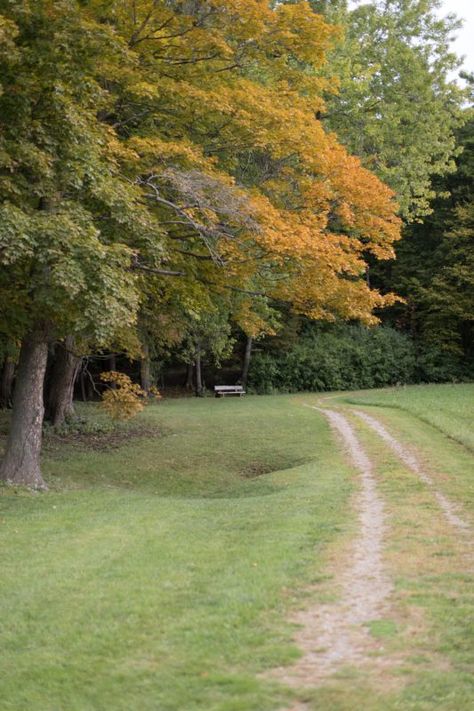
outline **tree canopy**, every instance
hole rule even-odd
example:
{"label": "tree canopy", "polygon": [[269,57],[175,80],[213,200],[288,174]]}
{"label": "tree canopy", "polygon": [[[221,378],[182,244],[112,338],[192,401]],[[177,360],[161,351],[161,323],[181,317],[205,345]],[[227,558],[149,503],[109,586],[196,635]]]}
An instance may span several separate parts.
{"label": "tree canopy", "polygon": [[396,192],[402,216],[409,221],[421,219],[431,211],[431,202],[437,193],[433,178],[446,175],[455,170],[456,139],[455,132],[464,120],[462,115],[463,91],[455,79],[462,62],[450,48],[453,36],[460,23],[453,15],[441,18],[441,0],[374,0],[349,8],[346,0],[328,2],[313,0],[311,5],[343,28],[342,39],[331,52],[325,69],[335,75],[338,89],[327,96],[326,124],[353,153],[361,157],[365,166],[374,172]]}
{"label": "tree canopy", "polygon": [[432,379],[444,379],[455,376],[460,372],[458,361],[467,357],[466,369],[473,356],[474,316],[474,209],[473,179],[474,173],[474,122],[472,118],[459,132],[459,143],[463,150],[457,159],[457,170],[437,186],[445,195],[433,203],[433,213],[421,224],[411,226],[397,251],[397,259],[391,267],[388,283],[396,284],[398,292],[405,298],[406,304],[397,308],[394,314],[427,352],[431,362],[426,364],[427,374]]}
{"label": "tree canopy", "polygon": [[315,117],[327,82],[316,75],[337,32],[304,2],[271,10],[265,2],[228,3],[156,2],[40,2],[3,3],[3,30],[9,49],[2,57],[2,258],[9,267],[3,289],[11,295],[5,306],[6,321],[17,324],[40,313],[63,333],[94,328],[101,339],[112,335],[113,325],[131,319],[138,303],[137,280],[128,267],[155,269],[185,277],[196,298],[211,285],[246,285],[276,298],[290,299],[298,309],[318,317],[335,313],[370,318],[370,309],[383,301],[355,278],[364,271],[363,256],[366,250],[387,258],[399,229],[391,193],[340,146]]}

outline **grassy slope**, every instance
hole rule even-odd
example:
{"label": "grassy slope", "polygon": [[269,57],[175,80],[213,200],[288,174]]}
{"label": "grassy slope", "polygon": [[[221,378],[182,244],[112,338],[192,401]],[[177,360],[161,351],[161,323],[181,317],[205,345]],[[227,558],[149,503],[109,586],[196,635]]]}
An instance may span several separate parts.
{"label": "grassy slope", "polygon": [[[86,452],[71,448],[50,454],[44,465],[52,488],[46,496],[17,495],[0,488],[1,571],[0,608],[3,653],[0,660],[1,710],[78,711],[141,709],[157,711],[274,711],[288,707],[292,693],[258,676],[259,671],[290,661],[296,653],[291,643],[291,630],[284,620],[288,608],[301,602],[301,586],[314,582],[307,594],[321,598],[334,591],[325,573],[325,555],[336,557],[354,526],[347,503],[351,487],[347,469],[321,416],[301,404],[318,398],[308,396],[167,402],[151,408],[143,418],[161,427],[163,435],[108,452]],[[401,658],[394,673],[378,680],[348,669],[322,688],[300,694],[312,709],[320,711],[408,711],[461,711],[474,705],[471,669],[473,632],[468,623],[474,604],[470,579],[456,537],[443,521],[431,493],[414,480],[360,421],[353,421],[375,462],[389,517],[387,557],[396,585],[390,619],[373,622],[373,634],[382,640],[387,653]],[[436,402],[437,427],[450,422],[450,411],[467,413],[469,386],[427,386],[341,396],[376,414],[400,439],[415,448],[441,490],[464,506],[463,514],[474,522],[473,453],[415,415],[419,409],[426,421],[433,413],[423,411],[420,397]],[[455,434],[469,432],[472,423],[463,416]],[[280,471],[252,477],[273,468]]]}
{"label": "grassy slope", "polygon": [[[254,711],[277,708],[286,695],[282,689],[255,676],[258,671],[287,661],[295,655],[289,627],[282,621],[298,585],[317,580],[321,573],[325,546],[347,522],[347,501],[350,487],[345,466],[334,452],[327,426],[314,412],[292,405],[289,398],[249,398],[240,400],[172,401],[150,408],[145,418],[163,426],[163,436],[129,443],[126,447],[103,453],[70,450],[43,463],[52,489],[45,495],[13,495],[4,489],[0,501],[2,535],[0,597],[3,654],[0,663],[0,693],[2,711],[32,708],[36,711],[124,709],[176,710],[211,709]],[[284,468],[279,472],[248,478],[259,471]]]}

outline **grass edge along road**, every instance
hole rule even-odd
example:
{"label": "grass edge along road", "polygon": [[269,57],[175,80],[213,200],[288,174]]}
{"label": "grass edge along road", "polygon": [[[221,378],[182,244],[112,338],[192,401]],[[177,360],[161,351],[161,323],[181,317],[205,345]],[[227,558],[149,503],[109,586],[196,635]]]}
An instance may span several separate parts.
{"label": "grass edge along road", "polygon": [[385,389],[342,394],[337,395],[336,399],[349,404],[359,405],[363,404],[390,410],[397,409],[408,413],[437,429],[444,434],[474,451],[474,384],[463,383],[463,384],[420,385],[387,388]]}
{"label": "grass edge along road", "polygon": [[[286,708],[293,696],[306,700],[306,708],[353,710],[356,703],[365,709],[465,709],[473,698],[463,671],[468,656],[465,625],[453,624],[446,643],[444,621],[431,608],[448,611],[452,619],[465,618],[470,602],[463,582],[455,578],[455,604],[449,600],[445,564],[451,557],[442,546],[428,560],[443,563],[441,573],[426,576],[410,608],[426,610],[431,622],[423,627],[431,643],[421,653],[402,620],[374,621],[371,631],[391,652],[411,640],[411,654],[390,678],[375,680],[349,669],[319,688],[295,693],[260,677],[257,673],[295,658],[290,627],[284,622],[285,612],[335,595],[326,565],[329,555],[335,561],[355,527],[348,507],[351,488],[347,468],[322,416],[301,407],[301,398],[273,397],[231,401],[190,401],[160,405],[147,415],[163,426],[164,437],[141,441],[106,454],[67,451],[45,463],[53,482],[61,478],[57,491],[37,497],[5,495],[0,502],[7,576],[0,582],[8,653],[3,662],[1,695],[6,709],[91,709],[112,708],[241,710]],[[460,448],[421,422],[426,442],[445,452],[450,464],[449,489],[467,460],[455,470]],[[382,449],[377,463],[392,488],[392,498],[400,503],[408,481]],[[291,467],[291,460],[308,463],[263,475],[267,466]],[[456,644],[463,653],[452,662],[445,661]],[[396,527],[399,538],[406,525],[402,509]],[[405,566],[403,550],[397,553],[400,570]],[[455,484],[460,499],[465,478]],[[376,446],[370,434],[367,443],[372,452]],[[442,667],[442,680],[433,685]],[[448,608],[437,603],[448,599]]]}

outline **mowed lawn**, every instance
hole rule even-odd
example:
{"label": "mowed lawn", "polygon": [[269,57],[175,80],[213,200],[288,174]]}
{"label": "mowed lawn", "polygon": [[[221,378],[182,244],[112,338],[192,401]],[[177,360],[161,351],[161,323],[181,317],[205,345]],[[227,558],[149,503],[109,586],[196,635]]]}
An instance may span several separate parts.
{"label": "mowed lawn", "polygon": [[359,405],[363,404],[403,410],[438,429],[450,437],[474,451],[474,384],[470,383],[460,384],[424,385],[391,388],[380,390],[367,391],[353,395],[344,396],[344,400],[349,403]]}
{"label": "mowed lawn", "polygon": [[0,662],[0,708],[33,711],[178,710],[211,709],[254,711],[279,708],[290,696],[280,685],[260,678],[258,672],[290,661],[297,654],[284,616],[307,586],[323,577],[325,548],[348,524],[348,499],[351,489],[347,466],[335,450],[326,422],[288,397],[240,399],[167,401],[148,408],[140,419],[160,432],[108,451],[86,451],[80,447],[55,448],[43,462],[51,491],[36,495],[0,488],[1,573],[0,584],[1,655]]}
{"label": "mowed lawn", "polygon": [[[380,418],[401,440],[416,449],[440,490],[461,506],[468,520],[474,522],[474,457],[471,450],[473,385],[424,386],[357,393],[165,401],[147,408],[122,436],[120,446],[103,450],[99,435],[86,443],[48,441],[43,466],[51,490],[46,494],[32,494],[0,487],[0,710],[27,711],[285,711],[304,701],[304,711],[463,711],[474,706],[472,621],[474,609],[472,582],[454,531],[445,526],[432,494],[386,452],[383,444],[353,418],[374,466],[388,516],[386,560],[394,581],[393,609],[388,620],[374,621],[370,633],[397,662],[386,679],[347,668],[317,689],[290,689],[263,673],[297,658],[289,620],[291,609],[333,599],[331,570],[357,529],[350,498],[357,485],[346,457],[321,414],[303,405],[320,400],[349,410],[356,404]],[[136,437],[139,423],[147,436]],[[85,408],[96,421],[96,408]]]}

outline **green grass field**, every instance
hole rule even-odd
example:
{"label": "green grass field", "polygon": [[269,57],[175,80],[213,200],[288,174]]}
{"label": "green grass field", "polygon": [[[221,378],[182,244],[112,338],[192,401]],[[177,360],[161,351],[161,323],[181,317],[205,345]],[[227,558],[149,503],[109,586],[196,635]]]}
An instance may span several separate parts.
{"label": "green grass field", "polygon": [[400,409],[414,415],[419,419],[439,429],[440,431],[474,451],[474,386],[470,384],[445,384],[441,385],[429,385],[409,386],[380,390],[368,391],[363,394],[344,396],[344,401],[354,404],[363,404]]}
{"label": "green grass field", "polygon": [[[108,450],[74,441],[47,445],[43,468],[51,490],[41,495],[0,487],[0,617],[2,653],[0,657],[0,708],[4,711],[131,711],[279,711],[302,699],[309,709],[335,711],[402,709],[460,711],[474,706],[474,692],[469,672],[473,639],[466,622],[474,607],[465,571],[458,571],[453,543],[441,529],[427,553],[430,565],[412,568],[434,515],[417,491],[406,490],[406,479],[362,429],[375,462],[394,522],[389,551],[398,579],[400,618],[373,623],[373,635],[387,636],[387,650],[410,650],[395,683],[385,683],[349,671],[315,690],[294,690],[260,674],[298,657],[287,614],[307,601],[326,600],[333,594],[327,572],[328,561],[349,538],[356,524],[349,500],[355,486],[349,465],[322,415],[302,406],[316,395],[166,401],[149,407],[138,419],[147,431],[146,437],[125,437],[120,446]],[[418,442],[426,456],[444,467],[438,484],[472,513],[473,456],[469,450],[441,433],[470,442],[469,400],[474,394],[474,386],[440,386],[349,395],[358,405],[377,405],[398,433]],[[438,403],[435,422],[417,414],[430,399]],[[412,632],[414,608],[424,613],[418,636]],[[451,432],[451,412],[463,426]],[[417,507],[421,507],[422,523],[417,522]],[[400,505],[407,495],[406,512]]]}

